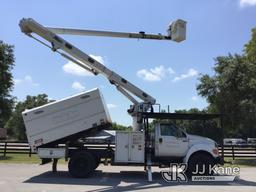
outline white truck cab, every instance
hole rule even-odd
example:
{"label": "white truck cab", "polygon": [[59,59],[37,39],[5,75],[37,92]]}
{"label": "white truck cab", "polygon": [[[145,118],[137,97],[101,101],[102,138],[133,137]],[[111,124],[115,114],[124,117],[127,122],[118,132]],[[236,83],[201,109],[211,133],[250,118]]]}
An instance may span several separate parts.
{"label": "white truck cab", "polygon": [[215,158],[218,156],[217,148],[217,144],[211,139],[204,137],[193,135],[187,134],[186,132],[176,125],[172,123],[158,123],[155,127],[155,137],[154,141],[155,145],[155,155],[158,156],[180,157],[184,157],[184,162],[188,162],[187,161],[190,155],[199,150],[202,150],[210,154]]}
{"label": "white truck cab", "polygon": [[204,159],[207,155],[206,161],[209,163],[214,164],[219,161],[219,157],[218,146],[214,140],[204,137],[193,135],[188,134],[182,129],[178,126],[172,123],[168,123],[164,122],[165,123],[157,123],[154,128],[154,133],[153,140],[154,142],[155,156],[160,158],[164,157],[168,159],[168,157],[171,159],[180,159],[180,162],[185,163],[191,163],[191,162],[195,156],[198,156],[198,160],[200,155]]}
{"label": "white truck cab", "polygon": [[189,148],[189,140],[187,134],[183,131],[173,124],[169,123],[157,123],[155,127],[155,140],[154,138],[155,144],[155,155],[158,156],[164,156],[179,157],[183,157],[186,155]]}

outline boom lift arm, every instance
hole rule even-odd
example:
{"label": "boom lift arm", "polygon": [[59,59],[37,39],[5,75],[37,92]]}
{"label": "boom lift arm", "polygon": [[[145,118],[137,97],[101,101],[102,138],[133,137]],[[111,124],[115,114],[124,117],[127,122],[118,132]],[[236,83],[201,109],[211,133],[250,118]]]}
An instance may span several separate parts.
{"label": "boom lift arm", "polygon": [[[48,28],[41,25],[32,19],[31,18],[25,19],[25,18],[20,21],[20,27],[22,32],[31,37],[42,43],[53,50],[57,52],[67,59],[77,64],[83,68],[89,71],[95,75],[100,74],[104,75],[108,79],[111,84],[115,85],[118,90],[130,100],[133,104],[127,112],[133,117],[133,129],[137,130],[141,129],[142,120],[141,122],[140,112],[145,112],[152,108],[156,101],[154,98],[113,71],[109,69],[101,63],[94,59],[59,36],[55,33],[67,34],[84,35],[110,36],[112,37],[135,38],[152,39],[160,39],[172,40],[171,35],[167,36],[146,34],[141,32],[137,34],[135,33],[126,33],[110,32],[102,31],[82,30],[74,29],[52,28]],[[180,31],[174,31],[173,40],[179,42],[185,39],[184,30],[181,30],[182,34],[180,36]],[[51,46],[38,39],[31,34],[34,33],[51,43]],[[181,27],[185,28],[185,22],[181,20],[177,20],[181,23]],[[169,33],[171,33],[171,26],[176,29],[178,27],[173,25],[177,23],[175,23],[170,26]],[[137,101],[132,95],[136,96],[142,100],[142,102]]]}
{"label": "boom lift arm", "polygon": [[161,40],[171,40],[179,42],[184,40],[183,38],[179,38],[182,36],[174,36],[176,35],[172,34],[172,30],[174,27],[175,24],[176,26],[178,21],[180,25],[182,22],[184,25],[184,21],[180,20],[177,20],[176,23],[172,23],[169,27],[167,31],[168,33],[168,35],[156,34],[147,34],[143,31],[136,33],[119,32],[105,31],[87,30],[81,29],[61,28],[54,28],[48,27],[48,29],[54,33],[59,34],[77,35],[96,36],[112,37],[123,38],[129,38],[142,39]]}

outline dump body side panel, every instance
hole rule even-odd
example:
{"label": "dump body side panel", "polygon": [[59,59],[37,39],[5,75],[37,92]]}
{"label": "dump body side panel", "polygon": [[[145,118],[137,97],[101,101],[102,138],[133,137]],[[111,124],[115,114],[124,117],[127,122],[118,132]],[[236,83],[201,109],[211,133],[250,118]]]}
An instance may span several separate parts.
{"label": "dump body side panel", "polygon": [[84,92],[67,98],[38,107],[30,110],[27,110],[22,113],[24,121],[26,128],[27,135],[30,146],[34,149],[39,146],[61,139],[74,134],[100,126],[100,125],[109,124],[111,121],[110,117],[99,90],[95,89],[90,91]]}

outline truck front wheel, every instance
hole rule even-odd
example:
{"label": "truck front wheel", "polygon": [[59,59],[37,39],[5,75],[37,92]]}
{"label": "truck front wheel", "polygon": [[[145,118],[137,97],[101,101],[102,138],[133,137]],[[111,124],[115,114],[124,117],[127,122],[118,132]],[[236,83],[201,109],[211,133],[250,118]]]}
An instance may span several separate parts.
{"label": "truck front wheel", "polygon": [[68,166],[69,172],[73,177],[80,178],[85,178],[91,176],[94,170],[95,165],[95,161],[93,156],[91,153],[83,151],[84,152],[79,152],[75,154],[70,158]]}
{"label": "truck front wheel", "polygon": [[187,170],[186,172],[188,177],[190,177],[194,175],[211,175],[214,173],[211,170],[211,169],[214,165],[213,157],[207,154],[199,154],[201,153],[193,155],[189,158]]}

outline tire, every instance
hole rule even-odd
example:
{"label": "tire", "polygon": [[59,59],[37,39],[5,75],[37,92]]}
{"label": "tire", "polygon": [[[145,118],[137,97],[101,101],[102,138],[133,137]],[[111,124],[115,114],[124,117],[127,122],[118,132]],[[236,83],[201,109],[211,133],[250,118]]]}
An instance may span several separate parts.
{"label": "tire", "polygon": [[[194,155],[193,155],[189,158],[188,165],[186,173],[189,178],[192,176],[199,175],[211,175],[214,173],[209,169],[214,166],[214,158],[207,154],[196,154]],[[205,168],[205,172],[201,174],[199,173],[192,173],[198,170],[201,171],[203,170],[203,166]]]}
{"label": "tire", "polygon": [[78,152],[71,157],[68,165],[69,173],[70,173],[72,177],[81,178],[86,178],[92,175],[95,165],[95,160],[92,154],[88,152],[82,151],[83,152]]}
{"label": "tire", "polygon": [[98,167],[100,163],[100,159],[98,158],[94,158],[96,159],[95,162],[94,170],[98,168],[96,167]]}

